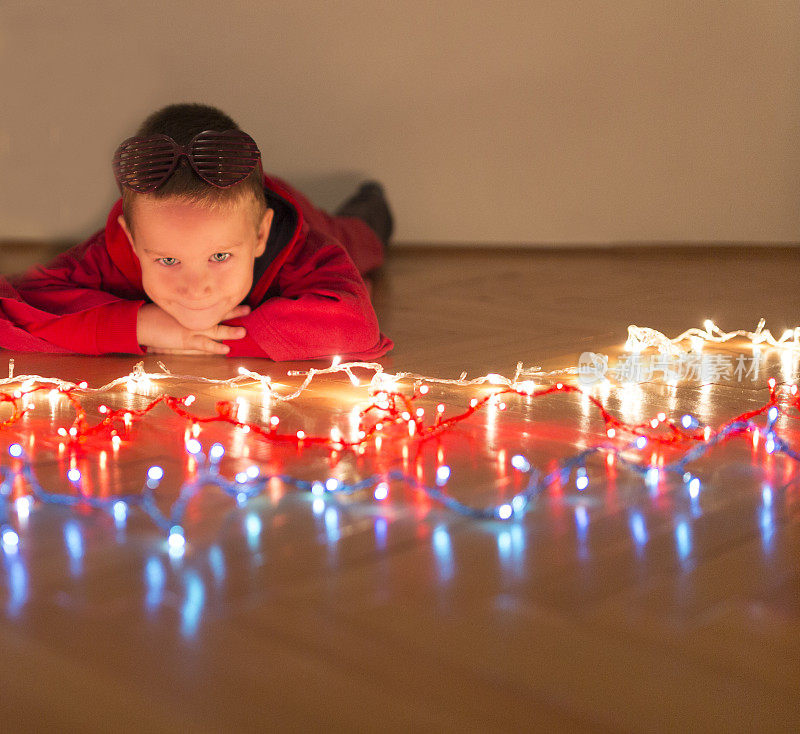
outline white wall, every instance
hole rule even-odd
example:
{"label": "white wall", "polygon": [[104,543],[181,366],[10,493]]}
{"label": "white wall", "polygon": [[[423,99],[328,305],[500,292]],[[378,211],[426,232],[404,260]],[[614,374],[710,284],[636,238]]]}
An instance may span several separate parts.
{"label": "white wall", "polygon": [[535,2],[440,0],[257,2],[253,0],[102,2],[14,0],[0,3],[0,240],[81,237],[101,225],[116,192],[108,163],[115,147],[152,109],[173,101],[205,101],[222,107],[261,143],[267,169],[299,184],[323,205],[332,206],[363,176],[385,181],[398,217],[398,240],[430,242],[589,243],[616,241],[715,241],[800,242],[800,2],[767,0],[705,2],[601,0]]}

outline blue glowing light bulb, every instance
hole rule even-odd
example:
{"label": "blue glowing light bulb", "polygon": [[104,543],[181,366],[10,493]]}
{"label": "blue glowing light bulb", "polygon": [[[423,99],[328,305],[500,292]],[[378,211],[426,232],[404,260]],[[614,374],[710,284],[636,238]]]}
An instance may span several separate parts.
{"label": "blue glowing light bulb", "polygon": [[127,505],[123,500],[119,500],[113,503],[113,514],[115,519],[120,522],[126,520],[127,510]]}
{"label": "blue glowing light bulb", "polygon": [[523,511],[527,503],[527,501],[525,497],[521,495],[518,495],[513,498],[511,503],[513,508],[514,512],[519,513]]}
{"label": "blue glowing light bulb", "polygon": [[647,443],[647,438],[643,436],[640,436],[636,439],[635,444],[638,449],[644,449]]}
{"label": "blue glowing light bulb", "polygon": [[217,461],[222,458],[225,452],[224,447],[219,443],[214,443],[211,447],[209,451],[209,456],[212,461]]}
{"label": "blue glowing light bulb", "polygon": [[770,422],[775,422],[773,421],[777,420],[778,415],[778,411],[777,407],[774,406],[769,409],[768,414],[768,418]]}
{"label": "blue glowing light bulb", "polygon": [[240,470],[235,476],[235,481],[240,484],[245,484],[248,480],[248,476],[246,472]]}
{"label": "blue glowing light bulb", "polygon": [[23,455],[23,448],[19,443],[15,443],[10,445],[8,451],[11,456],[17,458]]}
{"label": "blue glowing light bulb", "polygon": [[700,489],[700,481],[697,477],[693,477],[689,483],[689,494],[692,499],[696,499],[698,497]]}
{"label": "blue glowing light bulb", "polygon": [[312,485],[311,490],[312,494],[318,497],[324,494],[325,487],[320,481],[315,481]]}
{"label": "blue glowing light bulb", "polygon": [[681,424],[684,429],[688,429],[696,425],[696,420],[690,414],[684,414],[681,419]]}

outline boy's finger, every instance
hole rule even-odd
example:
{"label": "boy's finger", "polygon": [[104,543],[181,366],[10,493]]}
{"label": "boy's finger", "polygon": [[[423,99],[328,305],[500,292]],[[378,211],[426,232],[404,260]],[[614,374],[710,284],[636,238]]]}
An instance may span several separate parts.
{"label": "boy's finger", "polygon": [[147,354],[159,354],[182,355],[194,355],[207,354],[207,352],[195,349],[180,349],[158,348],[147,347]]}
{"label": "boy's finger", "polygon": [[218,354],[226,354],[231,350],[228,346],[217,341],[207,336],[200,334],[196,334],[191,337],[189,348],[199,350],[205,353]]}
{"label": "boy's finger", "polygon": [[203,333],[207,336],[214,340],[221,341],[243,339],[247,333],[245,327],[235,327],[222,325],[218,325]]}
{"label": "boy's finger", "polygon": [[250,307],[246,305],[239,305],[233,309],[220,320],[225,321],[236,318],[241,317],[248,315],[251,311]]}

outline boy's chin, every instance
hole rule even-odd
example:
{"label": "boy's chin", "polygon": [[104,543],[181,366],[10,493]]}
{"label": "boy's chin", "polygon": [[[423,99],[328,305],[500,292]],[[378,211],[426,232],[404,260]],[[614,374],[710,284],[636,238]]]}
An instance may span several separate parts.
{"label": "boy's chin", "polygon": [[221,316],[214,311],[193,311],[186,309],[176,309],[171,315],[184,327],[193,331],[203,332],[216,326],[220,323]]}

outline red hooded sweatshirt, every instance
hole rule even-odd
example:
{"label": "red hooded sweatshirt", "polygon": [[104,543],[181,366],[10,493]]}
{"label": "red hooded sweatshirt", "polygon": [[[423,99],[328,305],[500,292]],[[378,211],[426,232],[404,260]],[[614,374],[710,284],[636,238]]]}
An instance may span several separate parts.
{"label": "red hooded sweatshirt", "polygon": [[[244,326],[248,333],[243,339],[224,342],[230,346],[229,357],[264,357],[277,361],[316,359],[339,355],[345,358],[376,359],[390,350],[394,344],[381,333],[361,274],[382,264],[383,244],[365,223],[353,218],[334,217],[313,206],[304,196],[276,178],[264,177],[268,205],[276,211],[264,254],[255,261],[253,286],[245,301],[253,309],[249,315],[225,323]],[[0,281],[0,347],[28,351],[51,351],[89,354],[122,353],[143,354],[145,350],[136,342],[137,311],[149,300],[143,289],[139,262],[117,220],[123,206],[120,198],[110,212],[104,229],[47,265],[34,268],[13,283],[17,293]]]}

